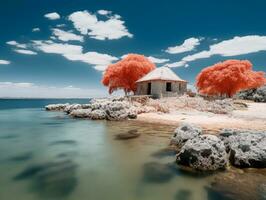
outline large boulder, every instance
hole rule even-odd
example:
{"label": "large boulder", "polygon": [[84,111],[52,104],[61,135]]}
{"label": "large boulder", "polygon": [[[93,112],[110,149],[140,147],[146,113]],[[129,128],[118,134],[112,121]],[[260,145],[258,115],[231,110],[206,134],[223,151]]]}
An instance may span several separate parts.
{"label": "large boulder", "polygon": [[75,110],[74,110],[70,112],[70,116],[77,118],[89,118],[91,115],[92,110],[90,109],[77,109]]}
{"label": "large boulder", "polygon": [[171,144],[173,144],[179,146],[183,145],[187,140],[192,139],[198,136],[202,133],[202,129],[201,128],[191,124],[184,123],[179,126],[179,127],[175,129],[174,134],[171,139]]}
{"label": "large boulder", "polygon": [[98,109],[99,110],[94,110],[90,112],[89,117],[90,119],[95,120],[101,120],[106,119],[106,112],[104,110]]}
{"label": "large boulder", "polygon": [[129,114],[129,109],[130,107],[128,102],[118,101],[114,101],[110,103],[105,105],[104,109],[105,109],[107,115],[107,119],[110,120],[114,121],[127,119]]}
{"label": "large boulder", "polygon": [[67,104],[50,104],[46,106],[45,107],[46,110],[49,111],[64,111],[64,110],[68,105],[69,107],[69,103],[65,103]]}
{"label": "large boulder", "polygon": [[244,167],[265,168],[266,166],[266,132],[261,131],[239,130],[227,129],[223,129],[220,134],[220,137],[224,142],[228,151],[230,156],[229,156],[231,164],[238,167]]}
{"label": "large boulder", "polygon": [[205,171],[209,171],[221,169],[225,169],[228,162],[227,156],[223,142],[217,136],[211,135],[201,135],[199,136],[194,138],[187,141],[181,149],[179,153],[177,155],[177,163],[186,166],[188,166],[194,169]]}

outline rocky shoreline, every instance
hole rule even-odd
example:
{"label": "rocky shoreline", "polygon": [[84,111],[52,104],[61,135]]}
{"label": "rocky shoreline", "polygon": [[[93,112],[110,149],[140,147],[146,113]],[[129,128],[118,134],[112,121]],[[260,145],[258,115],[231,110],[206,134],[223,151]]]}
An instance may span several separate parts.
{"label": "rocky shoreline", "polygon": [[[225,169],[230,165],[241,168],[266,168],[266,131],[257,131],[230,129],[222,129],[215,135],[208,134],[200,127],[191,124],[183,123],[175,130],[174,136],[171,139],[171,143],[176,150],[176,163],[180,165],[187,166],[196,170],[205,171],[211,171]],[[137,118],[138,114],[151,112],[164,113],[169,112],[169,107],[159,101],[148,99],[140,99],[133,101],[131,99],[124,97],[116,98],[93,99],[89,104],[56,104],[48,105],[44,108],[48,111],[62,111],[74,118],[85,118],[93,120],[104,120],[117,121]],[[228,100],[224,101],[220,100],[211,102],[216,107],[215,112],[217,112],[217,105],[222,105],[221,110],[227,110],[233,106]],[[117,139],[129,139],[138,137],[140,135],[134,132],[127,135],[120,135]],[[219,108],[217,113],[221,113],[219,109]],[[209,103],[204,102],[204,105]]]}
{"label": "rocky shoreline", "polygon": [[225,129],[221,130],[217,136],[204,133],[201,128],[190,124],[182,124],[176,129],[170,143],[175,146],[177,151],[176,160],[177,164],[187,166],[200,171],[212,171],[222,169],[226,169],[230,165],[241,168],[266,168],[266,132],[260,131],[243,130]]}

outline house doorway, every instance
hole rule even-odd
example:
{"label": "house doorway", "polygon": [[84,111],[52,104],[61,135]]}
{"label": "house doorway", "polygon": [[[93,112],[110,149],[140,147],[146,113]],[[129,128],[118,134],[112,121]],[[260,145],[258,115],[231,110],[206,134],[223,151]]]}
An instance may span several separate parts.
{"label": "house doorway", "polygon": [[151,83],[152,82],[148,83],[147,92],[148,95],[151,95]]}

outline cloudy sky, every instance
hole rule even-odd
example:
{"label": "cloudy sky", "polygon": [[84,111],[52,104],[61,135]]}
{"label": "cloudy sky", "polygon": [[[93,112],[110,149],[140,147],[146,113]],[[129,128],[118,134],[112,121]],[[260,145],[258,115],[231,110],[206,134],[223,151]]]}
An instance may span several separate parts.
{"label": "cloudy sky", "polygon": [[227,59],[249,59],[253,64],[255,70],[266,71],[266,28],[264,20],[266,16],[265,8],[266,4],[264,0],[243,1],[237,0],[225,0],[221,1],[215,0],[178,0],[166,0],[162,1],[146,0],[52,0],[39,1],[33,0],[4,0],[0,4],[0,97],[91,97],[107,95],[107,89],[102,86],[100,82],[103,71],[111,63],[118,61],[123,56],[129,53],[137,53],[145,55],[159,67],[165,65],[171,67],[180,77],[189,81],[193,86],[196,75],[205,67]]}

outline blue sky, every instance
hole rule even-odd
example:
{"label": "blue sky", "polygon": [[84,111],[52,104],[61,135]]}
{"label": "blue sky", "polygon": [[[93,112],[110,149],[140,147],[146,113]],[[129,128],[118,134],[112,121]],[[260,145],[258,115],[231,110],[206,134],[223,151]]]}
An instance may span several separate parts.
{"label": "blue sky", "polygon": [[116,62],[124,55],[131,53],[143,54],[156,63],[157,67],[168,65],[182,78],[187,80],[193,85],[196,76],[203,68],[227,59],[249,59],[253,64],[255,70],[265,71],[266,61],[266,28],[264,20],[266,16],[265,8],[266,2],[262,0],[244,1],[234,0],[212,1],[203,0],[199,1],[189,0],[166,0],[162,1],[142,0],[127,1],[123,0],[48,0],[44,1],[36,0],[8,0],[0,2],[0,97],[87,97],[102,96],[107,94],[107,89],[102,86],[100,82],[103,71],[108,64]]}

